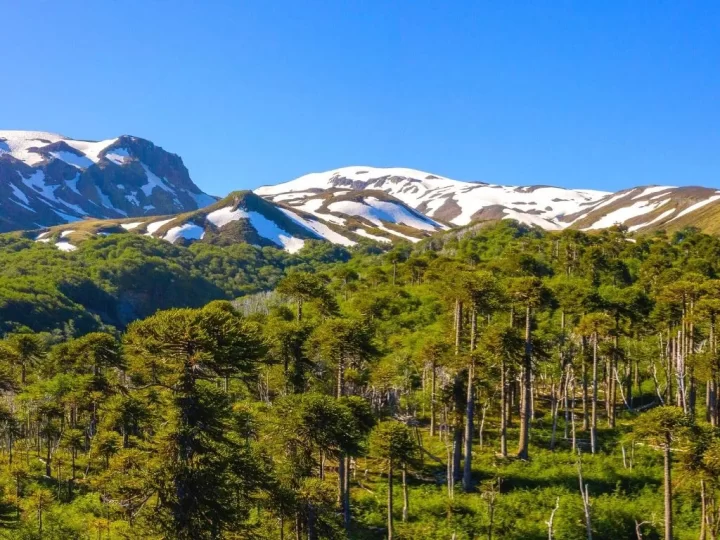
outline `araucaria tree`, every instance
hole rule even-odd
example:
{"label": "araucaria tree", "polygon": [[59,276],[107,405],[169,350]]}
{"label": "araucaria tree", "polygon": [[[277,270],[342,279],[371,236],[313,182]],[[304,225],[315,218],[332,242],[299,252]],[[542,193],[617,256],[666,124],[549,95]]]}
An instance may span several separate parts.
{"label": "araucaria tree", "polygon": [[387,421],[379,424],[371,434],[371,446],[378,456],[387,461],[387,539],[392,540],[394,532],[393,509],[393,478],[396,467],[401,467],[403,471],[403,491],[405,495],[404,500],[407,501],[407,488],[405,470],[408,464],[412,459],[417,450],[416,442],[409,428],[404,424],[394,421]]}
{"label": "araucaria tree", "polygon": [[254,374],[256,363],[265,350],[257,329],[243,320],[228,304],[217,303],[200,310],[175,310],[163,312],[130,326],[124,344],[130,360],[130,372],[141,395],[153,391],[153,399],[162,403],[165,422],[150,440],[154,455],[151,478],[157,493],[158,505],[157,526],[172,538],[191,539],[216,538],[241,525],[251,508],[253,492],[247,490],[248,479],[253,479],[258,488],[262,483],[262,470],[255,456],[231,437],[230,408],[226,394],[218,390],[215,381],[228,376],[248,383]]}
{"label": "araucaria tree", "polygon": [[[690,228],[647,234],[618,227],[597,231],[549,232],[506,220],[437,233],[416,243],[384,241],[410,232],[403,223],[384,223],[350,249],[311,239],[295,254],[265,246],[167,243],[135,234],[113,234],[84,242],[71,254],[18,234],[0,236],[0,536],[19,540],[76,538],[333,540],[341,538],[668,538],[716,538],[720,530],[720,356],[716,326],[720,312],[720,238]],[[365,202],[389,203],[388,195],[378,191],[362,195]],[[335,196],[353,204],[365,204],[339,187]],[[350,230],[364,216],[345,220]],[[246,219],[224,226],[244,228]],[[441,214],[453,214],[450,202]]]}

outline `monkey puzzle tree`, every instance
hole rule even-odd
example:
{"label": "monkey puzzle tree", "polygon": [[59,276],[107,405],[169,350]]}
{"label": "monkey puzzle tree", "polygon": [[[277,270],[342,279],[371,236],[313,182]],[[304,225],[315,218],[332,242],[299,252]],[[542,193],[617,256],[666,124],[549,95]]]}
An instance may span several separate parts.
{"label": "monkey puzzle tree", "polygon": [[671,470],[672,466],[672,443],[681,440],[690,424],[690,419],[680,407],[664,406],[652,410],[642,416],[635,427],[635,434],[653,444],[661,447],[663,451],[664,469],[664,514],[665,540],[672,540],[673,536],[672,495]]}
{"label": "monkey puzzle tree", "polygon": [[272,363],[282,364],[283,374],[284,393],[299,393],[305,389],[309,373],[312,368],[312,363],[306,353],[306,343],[312,331],[312,327],[306,323],[295,321],[289,321],[276,317],[269,317],[264,326],[264,332],[266,336],[269,348],[266,360]]}
{"label": "monkey puzzle tree", "polygon": [[[405,469],[417,451],[417,444],[410,429],[404,424],[393,420],[380,423],[371,434],[370,445],[376,455],[386,461],[388,469],[387,521],[388,532],[387,539],[392,540],[393,536],[393,479],[394,469],[398,465]],[[406,483],[404,480],[403,485],[405,501],[407,500]]]}
{"label": "monkey puzzle tree", "polygon": [[376,352],[372,339],[370,328],[364,321],[337,317],[327,319],[318,326],[308,340],[307,347],[309,354],[320,362],[326,362],[336,370],[335,396],[340,397],[345,394],[345,377],[346,369],[352,365],[357,365],[373,356]]}
{"label": "monkey puzzle tree", "polygon": [[248,511],[251,494],[237,488],[237,474],[231,474],[231,456],[245,464],[247,475],[259,475],[251,459],[243,460],[244,454],[226,435],[230,430],[230,407],[225,394],[218,391],[215,383],[220,377],[235,376],[247,378],[253,375],[256,360],[263,354],[264,348],[257,331],[226,303],[213,303],[202,309],[187,309],[163,311],[149,318],[131,325],[125,337],[125,347],[131,363],[131,373],[136,385],[157,390],[166,395],[165,426],[155,434],[152,443],[155,456],[153,468],[158,501],[157,526],[166,534],[179,539],[216,538],[228,529],[240,527]]}
{"label": "monkey puzzle tree", "polygon": [[20,381],[23,386],[26,382],[28,368],[35,365],[43,359],[46,352],[45,347],[40,337],[32,333],[17,333],[10,334],[0,342],[0,360],[3,360],[14,366],[20,366]]}
{"label": "monkey puzzle tree", "polygon": [[296,304],[296,313],[297,321],[301,321],[303,316],[303,304],[310,301],[319,301],[324,308],[330,312],[334,311],[334,300],[328,291],[322,279],[318,275],[298,271],[289,274],[278,283],[277,292],[293,299]]}
{"label": "monkey puzzle tree", "polygon": [[421,358],[425,363],[430,372],[430,435],[434,436],[436,431],[437,413],[437,374],[438,368],[445,362],[450,350],[450,346],[447,341],[432,335],[423,344],[420,350],[419,354]]}
{"label": "monkey puzzle tree", "polygon": [[499,428],[500,440],[500,453],[502,457],[507,457],[507,387],[508,383],[507,378],[508,366],[518,363],[523,359],[523,351],[524,341],[518,329],[500,324],[494,324],[486,328],[479,341],[479,350],[481,354],[489,363],[493,363],[499,367],[500,380],[499,384],[500,390],[500,424]]}
{"label": "monkey puzzle tree", "polygon": [[[327,457],[337,459],[341,462],[345,455],[356,455],[362,441],[370,430],[372,421],[369,417],[369,410],[354,397],[338,399],[319,394],[300,394],[287,396],[277,401],[274,419],[283,429],[277,434],[286,457],[290,489],[297,496],[316,467],[319,472],[320,481],[325,479],[325,461]],[[302,516],[310,536],[316,536],[317,530],[318,509],[310,501],[302,504],[296,509],[298,516]],[[350,514],[349,497],[349,479],[343,470],[338,470],[338,499],[343,510],[343,516],[347,523]]]}
{"label": "monkey puzzle tree", "polygon": [[467,380],[465,416],[465,451],[463,475],[463,486],[466,492],[472,490],[472,444],[474,429],[475,388],[474,384],[476,355],[475,351],[477,340],[478,314],[488,316],[494,312],[500,306],[503,296],[498,282],[490,272],[482,271],[467,274],[462,282],[464,292],[470,311],[470,318],[469,361],[467,367]]}
{"label": "monkey puzzle tree", "polygon": [[525,332],[524,336],[525,342],[522,372],[522,397],[520,413],[520,435],[517,456],[522,459],[529,459],[529,437],[531,413],[532,370],[532,351],[531,328],[533,310],[550,301],[550,294],[538,277],[518,277],[509,279],[507,286],[508,295],[513,303],[523,307],[525,312]]}
{"label": "monkey puzzle tree", "polygon": [[592,313],[583,317],[578,326],[578,330],[581,334],[590,338],[592,342],[592,355],[593,359],[592,372],[591,425],[590,424],[591,446],[591,450],[593,454],[597,452],[598,448],[597,433],[597,413],[598,391],[598,351],[599,339],[608,335],[613,327],[613,321],[611,317],[604,313]]}

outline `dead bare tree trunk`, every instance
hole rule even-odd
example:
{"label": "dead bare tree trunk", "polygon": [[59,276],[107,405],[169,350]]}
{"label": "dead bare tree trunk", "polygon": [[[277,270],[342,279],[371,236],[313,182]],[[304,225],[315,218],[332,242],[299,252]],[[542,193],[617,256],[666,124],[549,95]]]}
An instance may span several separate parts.
{"label": "dead bare tree trunk", "polygon": [[577,466],[579,483],[580,492],[583,504],[586,528],[587,540],[592,540],[592,527],[590,509],[590,505],[588,489],[587,485],[583,483],[581,456],[579,449],[578,452]]}
{"label": "dead bare tree trunk", "polygon": [[557,422],[560,402],[556,394],[557,390],[553,381],[551,388],[551,405],[552,425],[550,445],[550,450],[554,450],[556,441]]}
{"label": "dead bare tree trunk", "polygon": [[402,521],[406,523],[408,519],[409,507],[409,498],[407,480],[407,465],[403,463],[402,472],[402,480],[403,500]]}
{"label": "dead bare tree trunk", "polygon": [[707,509],[705,488],[705,484],[703,479],[700,480],[701,494],[701,527],[700,531],[699,540],[706,540],[706,528],[707,514],[706,509]]}
{"label": "dead bare tree trunk", "polygon": [[553,523],[555,514],[559,508],[559,496],[556,499],[556,504],[551,513],[549,518],[546,522],[548,529],[548,540],[553,540]]}
{"label": "dead bare tree trunk", "polygon": [[500,431],[500,452],[502,457],[507,457],[507,405],[508,397],[507,392],[506,369],[504,357],[501,363],[501,375],[500,388],[501,392]]}

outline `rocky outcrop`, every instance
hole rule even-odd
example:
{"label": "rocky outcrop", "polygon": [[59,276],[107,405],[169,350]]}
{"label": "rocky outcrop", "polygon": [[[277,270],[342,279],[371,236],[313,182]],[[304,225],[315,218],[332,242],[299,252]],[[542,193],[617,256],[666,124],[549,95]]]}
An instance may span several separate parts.
{"label": "rocky outcrop", "polygon": [[192,180],[180,157],[167,151],[147,140],[131,136],[124,136],[99,142],[75,140],[56,134],[40,132],[0,131],[0,232],[46,227],[91,218],[118,218],[173,214],[195,210],[213,203],[216,199],[203,192]]}

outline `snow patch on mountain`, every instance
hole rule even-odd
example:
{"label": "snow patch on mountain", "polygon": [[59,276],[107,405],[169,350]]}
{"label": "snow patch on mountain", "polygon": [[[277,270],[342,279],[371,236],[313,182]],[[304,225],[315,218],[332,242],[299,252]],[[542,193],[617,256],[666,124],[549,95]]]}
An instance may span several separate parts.
{"label": "snow patch on mountain", "polygon": [[649,222],[641,224],[631,226],[627,229],[631,232],[633,232],[643,228],[651,226],[662,221],[674,213],[676,209],[672,208],[665,211]]}
{"label": "snow patch on mountain", "polygon": [[503,219],[513,219],[519,222],[537,226],[547,230],[562,230],[563,226],[545,218],[535,215],[517,211],[506,207],[503,211],[504,215]]}
{"label": "snow patch on mountain", "polygon": [[600,219],[588,227],[582,230],[590,230],[610,227],[617,223],[622,223],[634,218],[651,212],[667,203],[671,199],[664,200],[655,202],[651,201],[638,201],[629,206],[623,207],[608,213]]}
{"label": "snow patch on mountain", "polygon": [[247,213],[239,209],[233,210],[233,206],[229,206],[213,211],[206,216],[206,219],[216,227],[220,228],[229,223],[244,218],[248,217]]}
{"label": "snow patch on mountain", "polygon": [[52,211],[64,220],[65,222],[70,223],[75,222],[82,221],[82,219],[76,216],[72,215],[66,213],[53,208]]}
{"label": "snow patch on mountain", "polygon": [[131,159],[129,150],[125,148],[115,148],[105,153],[105,158],[114,163],[121,166]]}
{"label": "snow patch on mountain", "polygon": [[386,243],[390,243],[392,240],[386,237],[375,235],[369,233],[363,229],[359,228],[353,230],[354,233],[367,238],[377,241]]}
{"label": "snow patch on mountain", "polygon": [[27,197],[15,184],[11,183],[9,184],[12,190],[13,194],[18,200],[23,202],[25,205],[29,205],[29,201]]}
{"label": "snow patch on mountain", "polygon": [[401,224],[421,230],[428,231],[434,231],[438,228],[426,219],[411,213],[405,208],[397,204],[379,200],[373,197],[367,197],[364,203],[353,201],[340,201],[334,202],[328,205],[328,209],[331,211],[363,218],[377,226],[381,226],[383,221],[396,224]]}
{"label": "snow patch on mountain", "polygon": [[55,152],[50,152],[50,155],[67,163],[75,167],[80,169],[84,169],[92,165],[93,163],[90,159],[84,156],[80,156],[74,153],[66,151],[59,151]]}
{"label": "snow patch on mountain", "polygon": [[307,220],[303,218],[291,211],[283,208],[279,209],[291,219],[308,230],[322,238],[324,238],[332,243],[348,246],[352,246],[357,244],[356,242],[343,236],[336,232],[326,225],[317,221],[311,220]]}
{"label": "snow patch on mountain", "polygon": [[77,248],[76,246],[66,241],[60,241],[62,242],[57,242],[53,245],[62,251],[68,252],[76,250]]}
{"label": "snow patch on mountain", "polygon": [[203,228],[195,224],[190,223],[186,223],[169,229],[163,239],[171,243],[174,243],[181,238],[189,240],[198,240],[202,238],[204,234]]}
{"label": "snow patch on mountain", "polygon": [[2,144],[3,153],[9,154],[13,157],[31,166],[44,160],[43,156],[36,152],[33,152],[32,149],[46,146],[64,139],[64,137],[58,134],[38,131],[26,131],[0,130],[0,141]]}
{"label": "snow patch on mountain", "polygon": [[545,186],[504,186],[482,183],[459,181],[413,169],[401,168],[379,168],[359,166],[342,168],[320,173],[312,173],[282,184],[260,187],[254,192],[272,200],[296,200],[309,197],[325,190],[341,188],[355,190],[379,190],[384,191],[431,218],[441,218],[445,215],[451,216],[446,219],[456,225],[464,225],[470,222],[477,213],[488,207],[500,206],[513,211],[504,215],[525,223],[537,224],[538,217],[548,221],[539,221],[546,228],[548,223],[554,228],[563,228],[569,224],[557,222],[558,218],[579,212],[581,205],[590,205],[608,197],[610,193],[594,190],[574,190]]}
{"label": "snow patch on mountain", "polygon": [[97,163],[101,160],[99,154],[103,152],[108,147],[117,142],[117,138],[111,139],[100,141],[85,141],[68,139],[64,139],[64,142],[73,148],[79,151],[83,154],[93,163]]}
{"label": "snow patch on mountain", "polygon": [[632,200],[636,200],[649,195],[660,192],[664,192],[670,190],[677,189],[677,186],[651,186],[641,190],[640,193],[631,198]]}
{"label": "snow patch on mountain", "polygon": [[166,183],[151,171],[148,166],[141,162],[141,164],[146,174],[148,182],[141,187],[141,189],[146,196],[150,196],[153,190],[157,187],[166,191],[173,194],[175,193],[173,189],[169,187]]}
{"label": "snow patch on mountain", "polygon": [[673,221],[681,217],[701,208],[707,205],[716,200],[720,199],[720,195],[714,195],[706,199],[698,202],[688,207],[672,218],[670,221]]}
{"label": "snow patch on mountain", "polygon": [[146,230],[146,235],[152,235],[158,230],[166,224],[175,219],[171,217],[171,218],[164,220],[154,222],[147,225]]}
{"label": "snow patch on mountain", "polygon": [[271,241],[278,245],[282,246],[287,252],[294,253],[300,250],[304,244],[303,240],[295,237],[280,227],[273,221],[268,219],[263,215],[257,212],[251,211],[245,211],[238,209],[249,222],[256,231],[258,235]]}
{"label": "snow patch on mountain", "polygon": [[136,228],[143,224],[145,222],[132,222],[130,223],[125,223],[121,224],[121,227],[126,230],[131,230]]}

